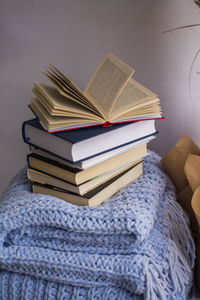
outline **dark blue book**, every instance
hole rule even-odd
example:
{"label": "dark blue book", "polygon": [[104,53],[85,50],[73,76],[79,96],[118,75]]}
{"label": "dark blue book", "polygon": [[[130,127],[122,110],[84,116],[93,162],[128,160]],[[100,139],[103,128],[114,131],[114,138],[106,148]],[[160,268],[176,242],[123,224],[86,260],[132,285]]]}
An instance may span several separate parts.
{"label": "dark blue book", "polygon": [[54,155],[72,163],[77,163],[104,153],[132,143],[136,143],[138,141],[152,136],[156,134],[155,125],[155,120],[148,120],[131,123],[116,124],[110,127],[106,127],[98,126],[83,128],[75,130],[65,131],[54,133],[47,133],[40,124],[39,119],[33,119],[24,122],[22,126],[22,133],[24,141],[30,145],[37,147]]}

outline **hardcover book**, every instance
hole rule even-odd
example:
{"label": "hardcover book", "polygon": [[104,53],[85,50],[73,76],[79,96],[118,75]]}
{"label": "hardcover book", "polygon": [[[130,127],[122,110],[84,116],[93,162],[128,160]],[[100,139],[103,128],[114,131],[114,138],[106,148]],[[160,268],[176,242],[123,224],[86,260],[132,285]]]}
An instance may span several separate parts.
{"label": "hardcover book", "polygon": [[61,164],[60,163],[32,153],[27,156],[28,166],[33,169],[40,171],[47,174],[69,182],[78,185],[107,172],[113,170],[117,169],[125,164],[131,163],[140,159],[147,154],[147,146],[148,145],[144,144],[125,152],[110,159],[92,167],[85,170],[82,170],[74,168]]}
{"label": "hardcover book", "polygon": [[54,160],[60,163],[68,166],[72,168],[85,169],[87,169],[100,163],[127,151],[134,148],[138,146],[149,142],[154,139],[155,139],[155,135],[153,135],[146,138],[142,138],[139,140],[135,142],[134,141],[132,142],[127,145],[121,146],[113,150],[112,149],[102,154],[100,154],[88,159],[86,159],[77,163],[70,162],[65,159],[63,159],[54,154],[52,154],[49,152],[41,149],[35,146],[30,145],[30,151],[38,155],[43,156],[49,159]]}
{"label": "hardcover book", "polygon": [[156,134],[155,125],[155,121],[151,120],[122,124],[117,124],[107,128],[100,126],[91,127],[49,134],[44,130],[37,119],[33,119],[23,123],[22,129],[22,133],[24,141],[29,144],[37,147],[61,158],[73,163],[78,163],[82,161],[94,158],[98,155],[108,154],[109,151],[115,151],[122,146],[127,146],[133,143],[137,143],[139,141],[143,141],[150,138]]}
{"label": "hardcover book", "polygon": [[126,170],[122,173],[107,181],[103,184],[94,189],[83,196],[77,195],[51,186],[34,183],[32,186],[33,193],[37,193],[51,195],[57,197],[66,201],[72,204],[83,206],[98,206],[110,198],[122,188],[134,181],[143,174],[142,161],[136,165]]}
{"label": "hardcover book", "polygon": [[108,53],[99,65],[88,83],[84,91],[82,91],[68,78],[54,66],[51,63],[44,74],[49,79],[53,86],[35,82],[33,89],[35,97],[31,99],[30,108],[39,119],[44,128],[49,132],[53,132],[91,126],[102,124],[106,126],[116,123],[132,122],[137,120],[154,119],[162,118],[161,114],[160,101],[156,94],[151,91],[130,77],[135,73],[132,68],[110,53]]}
{"label": "hardcover book", "polygon": [[122,173],[126,170],[133,166],[138,164],[141,160],[135,162],[129,163],[119,167],[113,170],[109,171],[89,180],[82,184],[78,185],[76,185],[60,179],[54,176],[51,176],[45,173],[32,169],[28,169],[27,171],[27,175],[29,179],[30,180],[44,185],[48,185],[67,191],[72,192],[76,194],[83,195],[87,193],[97,187],[116,176]]}

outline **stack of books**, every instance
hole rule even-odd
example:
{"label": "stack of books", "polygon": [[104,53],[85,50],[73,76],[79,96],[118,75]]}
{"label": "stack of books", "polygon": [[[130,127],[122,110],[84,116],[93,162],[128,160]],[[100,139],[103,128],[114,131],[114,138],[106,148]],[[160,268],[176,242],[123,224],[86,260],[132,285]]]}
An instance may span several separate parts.
{"label": "stack of books", "polygon": [[142,166],[143,159],[147,154],[147,143],[156,137],[155,120],[162,118],[159,98],[149,90],[131,78],[134,70],[108,52],[99,65],[90,80],[86,88],[83,92],[69,79],[51,64],[45,74],[53,86],[35,82],[33,90],[36,97],[32,98],[29,106],[37,118],[22,123],[23,140],[30,145],[31,153],[27,156],[28,166],[27,174],[32,183],[32,189],[34,193],[50,194],[73,204],[80,205],[98,206],[112,196],[122,188],[138,178],[143,173]]}

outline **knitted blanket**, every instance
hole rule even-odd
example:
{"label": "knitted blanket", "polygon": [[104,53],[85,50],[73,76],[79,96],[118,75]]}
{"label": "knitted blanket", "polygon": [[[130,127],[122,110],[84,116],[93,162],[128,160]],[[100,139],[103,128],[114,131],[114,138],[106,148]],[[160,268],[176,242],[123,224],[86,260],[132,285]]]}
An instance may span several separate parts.
{"label": "knitted blanket", "polygon": [[25,168],[15,177],[5,192],[0,203],[0,266],[2,270],[0,284],[0,299],[6,300],[11,299],[32,299],[119,299],[185,299],[191,285],[195,249],[188,225],[188,218],[175,200],[175,191],[168,178],[160,166],[160,157],[153,152],[144,160],[144,174],[139,179],[122,190],[99,207],[78,207],[52,196],[32,194]]}

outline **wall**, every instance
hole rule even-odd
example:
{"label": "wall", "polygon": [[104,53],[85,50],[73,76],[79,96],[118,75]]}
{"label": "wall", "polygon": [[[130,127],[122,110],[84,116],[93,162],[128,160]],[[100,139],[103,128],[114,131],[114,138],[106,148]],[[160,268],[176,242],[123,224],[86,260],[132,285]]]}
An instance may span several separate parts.
{"label": "wall", "polygon": [[161,135],[149,146],[162,155],[186,132],[200,145],[199,126],[200,109],[199,111],[198,77],[195,72],[198,67],[198,59],[192,71],[192,98],[188,89],[188,81],[191,63],[199,47],[199,28],[179,30],[168,33],[163,33],[165,30],[179,26],[199,22],[199,12],[197,6],[192,1],[184,0],[123,0],[99,0],[57,0],[30,1],[25,0],[9,1],[0,1],[0,37],[1,41],[0,50],[0,88],[1,92],[0,127],[0,191],[2,192],[15,173],[26,164],[25,156],[28,152],[27,146],[23,143],[21,135],[21,126],[23,121],[33,117],[27,106],[32,95],[31,89],[34,81],[45,81],[44,77],[41,72],[46,67],[48,62],[54,63],[75,82],[83,89],[96,66],[108,50],[137,70],[133,77],[151,89],[159,95],[166,121],[157,121],[157,128]]}

